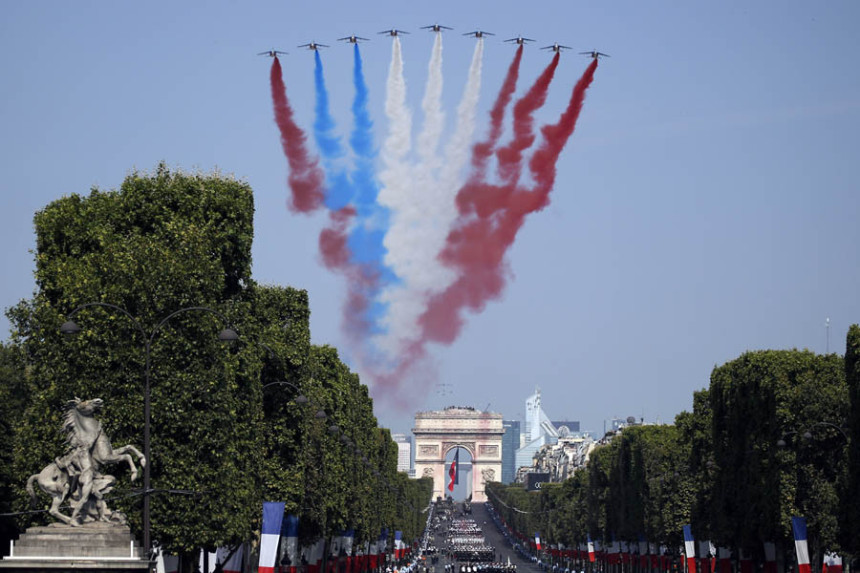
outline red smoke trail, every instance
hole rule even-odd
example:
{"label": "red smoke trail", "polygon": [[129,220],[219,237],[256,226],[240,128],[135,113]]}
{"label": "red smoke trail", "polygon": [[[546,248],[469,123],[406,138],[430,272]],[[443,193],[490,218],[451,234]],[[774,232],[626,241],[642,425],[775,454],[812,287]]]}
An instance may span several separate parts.
{"label": "red smoke trail", "polygon": [[[471,162],[472,166],[470,181],[484,180],[487,161],[493,152],[502,132],[502,125],[506,109],[510,103],[516,88],[524,48],[520,44],[508,69],[504,80],[490,113],[490,128],[486,139],[473,145]],[[374,381],[374,391],[395,407],[407,407],[415,397],[411,395],[403,395],[403,390],[409,390],[400,386],[402,381],[406,378],[414,379],[416,374],[413,368],[426,357],[426,339],[420,339],[411,342],[400,351],[395,369],[373,368],[370,372]]]}
{"label": "red smoke trail", "polygon": [[343,329],[352,342],[359,348],[371,331],[371,323],[365,318],[370,304],[371,296],[379,281],[378,273],[371,266],[354,263],[351,259],[351,253],[347,242],[351,223],[356,214],[354,207],[348,206],[337,211],[331,212],[329,226],[321,231],[319,238],[319,247],[323,264],[329,269],[340,273],[347,278],[348,292],[342,315]]}
{"label": "red smoke trail", "polygon": [[486,163],[499,139],[502,131],[502,123],[505,111],[511,100],[516,87],[523,53],[523,44],[518,47],[514,58],[509,66],[506,76],[490,114],[490,131],[486,140],[475,144],[472,151],[472,162],[473,170],[472,179],[482,179],[485,173]]}
{"label": "red smoke trail", "polygon": [[557,159],[573,132],[584,101],[586,91],[592,82],[597,63],[595,58],[575,86],[567,107],[556,124],[544,126],[541,130],[544,140],[529,162],[529,168],[535,183],[533,189],[525,189],[510,183],[501,186],[477,182],[472,182],[464,186],[458,195],[458,205],[476,205],[475,216],[466,217],[462,210],[459,224],[449,234],[440,258],[448,266],[456,270],[459,278],[447,289],[429,300],[427,309],[420,319],[425,339],[450,344],[456,339],[463,325],[462,310],[466,308],[480,312],[489,301],[499,297],[511,272],[504,256],[513,242],[527,215],[546,207],[555,180]]}
{"label": "red smoke trail", "polygon": [[560,59],[560,52],[556,52],[551,62],[539,77],[531,88],[514,106],[513,121],[514,135],[510,144],[498,150],[496,154],[499,162],[499,171],[502,179],[507,183],[516,183],[520,177],[522,153],[534,143],[535,137],[533,130],[533,113],[545,103],[549,86],[553,78]]}
{"label": "red smoke trail", "polygon": [[287,206],[293,211],[305,213],[315,210],[321,206],[324,196],[324,175],[316,160],[311,159],[305,145],[306,138],[304,133],[293,120],[293,112],[286,95],[286,90],[282,77],[282,72],[279,60],[275,57],[272,64],[270,75],[271,90],[276,123],[280,131],[282,146],[290,167],[288,181],[292,194]]}

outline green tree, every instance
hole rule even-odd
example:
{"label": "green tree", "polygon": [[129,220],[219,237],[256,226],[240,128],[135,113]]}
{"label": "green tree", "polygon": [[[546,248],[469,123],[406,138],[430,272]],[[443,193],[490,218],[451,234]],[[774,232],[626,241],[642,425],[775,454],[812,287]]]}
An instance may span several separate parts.
{"label": "green tree", "polygon": [[[253,197],[248,185],[222,176],[172,173],[162,165],[151,175],[132,173],[117,191],[93,190],[87,198],[72,194],[54,202],[35,215],[37,294],[9,311],[15,338],[27,352],[29,368],[30,399],[19,427],[15,456],[15,482],[22,487],[28,477],[52,461],[64,448],[59,428],[63,404],[72,397],[102,397],[107,405],[100,418],[114,445],[142,444],[145,340],[163,318],[183,307],[204,306],[221,310],[233,323],[242,324],[249,306]],[[260,419],[259,356],[249,348],[226,348],[215,339],[224,322],[212,313],[184,312],[162,326],[152,340],[152,487],[157,490],[180,489],[196,491],[196,496],[152,495],[152,537],[169,552],[184,553],[202,546],[226,545],[249,539],[259,512]],[[144,334],[122,313],[96,306],[81,311],[74,318],[83,329],[75,339],[64,339],[58,330],[73,308],[94,301],[119,305],[138,320]],[[140,531],[140,498],[118,495],[111,504],[127,513],[135,530]],[[120,478],[118,492],[129,492],[128,472],[117,467],[109,469]]]}
{"label": "green tree", "polygon": [[[12,503],[15,477],[12,468],[15,434],[17,425],[23,413],[29,398],[29,390],[26,383],[25,363],[20,347],[9,344],[0,344],[0,513],[9,513],[13,511]],[[14,518],[0,516],[0,555],[8,554],[9,540],[16,538],[17,528]]]}
{"label": "green tree", "polygon": [[[713,371],[709,390],[713,419],[714,461],[718,470],[714,479],[712,532],[720,544],[759,551],[758,540],[782,541],[791,538],[790,519],[792,515],[802,515],[808,519],[811,553],[816,554],[822,548],[836,549],[837,484],[846,467],[844,441],[831,426],[841,426],[847,414],[848,399],[843,362],[837,355],[818,356],[810,351],[751,351]],[[809,443],[802,438],[808,431],[812,439]],[[781,439],[788,447],[777,447]]]}
{"label": "green tree", "polygon": [[847,550],[856,555],[860,554],[860,521],[857,516],[860,515],[860,498],[857,494],[860,490],[860,325],[854,324],[848,329],[844,361],[845,375],[848,388],[850,404],[847,420],[849,443],[849,468],[846,487],[842,489],[841,518],[842,542]]}

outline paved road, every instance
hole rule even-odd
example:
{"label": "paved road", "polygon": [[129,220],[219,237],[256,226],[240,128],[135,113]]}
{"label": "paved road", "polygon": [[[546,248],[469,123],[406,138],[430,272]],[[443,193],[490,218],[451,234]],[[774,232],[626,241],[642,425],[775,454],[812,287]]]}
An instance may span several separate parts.
{"label": "paved road", "polygon": [[[496,561],[505,562],[510,558],[511,563],[517,565],[517,573],[543,573],[536,564],[521,558],[517,552],[508,542],[503,533],[499,531],[482,503],[473,503],[472,508],[472,517],[482,529],[487,543],[496,548]],[[444,566],[448,561],[441,557],[435,569],[435,573],[444,573]],[[444,548],[444,535],[439,535],[436,540],[436,547]]]}

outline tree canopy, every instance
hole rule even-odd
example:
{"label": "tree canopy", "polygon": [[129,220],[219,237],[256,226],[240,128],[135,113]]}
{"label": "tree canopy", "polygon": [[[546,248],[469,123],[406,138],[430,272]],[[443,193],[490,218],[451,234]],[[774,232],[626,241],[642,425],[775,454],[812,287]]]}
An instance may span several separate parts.
{"label": "tree canopy", "polygon": [[[287,287],[258,285],[251,277],[251,245],[253,234],[253,192],[247,184],[222,175],[172,172],[162,164],[151,174],[132,172],[116,191],[92,190],[88,196],[70,195],[53,202],[36,214],[36,293],[7,312],[13,325],[13,343],[0,354],[4,394],[17,396],[2,405],[21,414],[2,418],[10,427],[1,453],[12,461],[10,475],[0,475],[1,501],[23,510],[27,501],[23,488],[28,476],[41,470],[64,450],[61,422],[63,405],[73,397],[104,399],[105,407],[99,418],[113,445],[143,445],[144,393],[148,372],[152,405],[151,423],[152,539],[170,553],[186,553],[202,547],[229,546],[252,538],[258,529],[263,499],[286,501],[286,510],[300,516],[302,537],[310,539],[355,527],[361,539],[375,538],[383,526],[417,533],[414,513],[431,497],[426,482],[404,480],[396,471],[396,447],[388,432],[378,427],[368,390],[330,347],[310,345],[308,293]],[[126,513],[135,532],[141,529],[141,499],[124,468],[107,469],[120,479],[109,505]],[[227,326],[238,332],[239,341],[226,345],[217,336]],[[81,330],[73,337],[61,335],[60,326],[72,318]],[[45,519],[39,514],[20,519],[21,526]],[[189,495],[170,494],[169,490],[185,490]]]}

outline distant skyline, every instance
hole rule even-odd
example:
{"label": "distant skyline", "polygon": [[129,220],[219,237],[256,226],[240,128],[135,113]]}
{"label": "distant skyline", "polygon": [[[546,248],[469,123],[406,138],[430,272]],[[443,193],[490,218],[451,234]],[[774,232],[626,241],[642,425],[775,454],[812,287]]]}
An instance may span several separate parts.
{"label": "distant skyline", "polygon": [[[549,206],[527,217],[505,259],[509,272],[503,293],[478,312],[466,312],[462,333],[452,345],[431,344],[421,370],[396,381],[409,398],[401,407],[386,400],[385,388],[374,387],[376,414],[383,426],[408,433],[415,412],[462,404],[498,412],[508,419],[523,419],[523,399],[539,385],[550,417],[580,420],[582,429],[600,433],[605,419],[631,416],[669,423],[692,404],[693,392],[708,386],[711,370],[749,350],[794,348],[843,353],[847,328],[860,320],[860,188],[860,66],[859,3],[853,0],[811,3],[800,0],[729,1],[711,4],[624,0],[608,3],[547,0],[538,7],[508,0],[405,5],[395,0],[239,3],[234,0],[130,3],[72,2],[8,2],[0,26],[0,71],[5,89],[0,94],[0,236],[3,242],[0,306],[7,308],[34,293],[33,214],[61,196],[117,188],[132,170],[152,171],[161,160],[176,170],[230,173],[253,187],[256,201],[253,274],[256,281],[308,290],[313,343],[336,346],[343,360],[369,382],[340,323],[348,287],[321,263],[317,239],[329,221],[324,214],[298,215],[287,210],[289,172],[274,119],[269,81],[271,58],[255,55],[270,48],[290,52],[280,58],[287,94],[314,157],[322,156],[314,139],[314,52],[295,47],[313,41],[332,45],[318,54],[324,64],[334,133],[346,141],[352,128],[353,46],[337,39],[354,33],[371,39],[361,45],[375,145],[380,150],[391,126],[385,112],[386,83],[392,58],[392,39],[376,32],[394,27],[412,32],[402,38],[406,106],[411,112],[413,141],[424,122],[422,104],[435,35],[420,28],[438,21],[455,29],[442,37],[444,137],[451,135],[477,41],[461,34],[480,28],[497,34],[484,38],[481,83],[475,110],[475,139],[487,135],[491,107],[517,48],[502,41],[522,34],[538,41],[524,48],[515,102],[555,56],[539,48],[556,42],[575,48],[562,53],[546,102],[535,114],[535,126],[555,123],[590,59],[575,53],[595,49],[612,55],[600,61],[572,139],[561,152]],[[511,141],[510,109],[500,142]],[[0,327],[6,339],[10,322],[2,317]]]}

